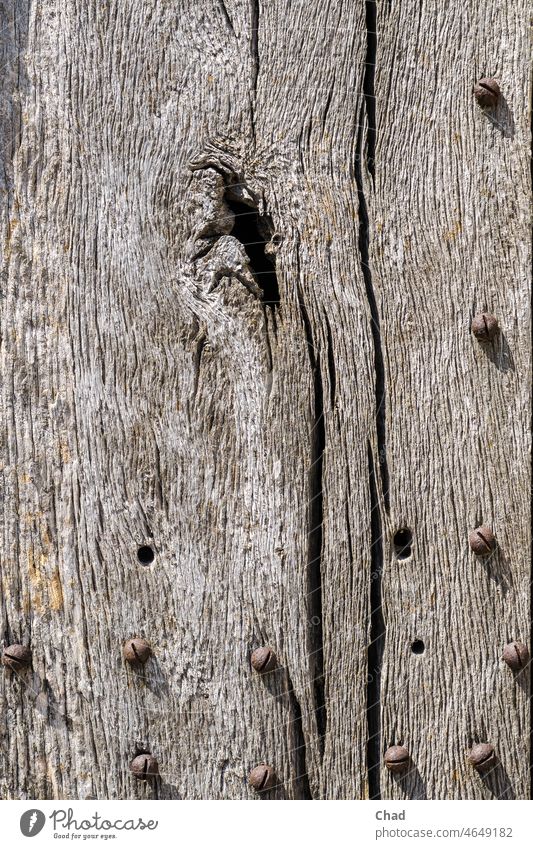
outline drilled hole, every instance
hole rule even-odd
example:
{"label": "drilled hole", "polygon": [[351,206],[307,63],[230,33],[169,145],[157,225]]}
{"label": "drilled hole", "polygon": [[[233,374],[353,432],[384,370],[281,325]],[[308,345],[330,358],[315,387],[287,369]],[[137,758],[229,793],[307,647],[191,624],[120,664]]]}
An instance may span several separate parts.
{"label": "drilled hole", "polygon": [[412,532],[407,527],[399,530],[395,533],[393,540],[395,554],[398,560],[402,560],[411,556],[412,536]]}
{"label": "drilled hole", "polygon": [[138,547],[137,555],[139,562],[144,565],[150,565],[154,561],[155,555],[153,550],[151,546],[146,545]]}
{"label": "drilled hole", "polygon": [[425,649],[425,645],[423,641],[419,639],[417,639],[412,642],[411,649],[413,653],[419,655],[424,653]]}

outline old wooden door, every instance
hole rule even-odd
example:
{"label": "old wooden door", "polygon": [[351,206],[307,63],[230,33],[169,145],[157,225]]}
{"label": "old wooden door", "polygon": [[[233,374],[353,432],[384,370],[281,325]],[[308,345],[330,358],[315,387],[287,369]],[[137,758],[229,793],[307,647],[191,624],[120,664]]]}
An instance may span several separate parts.
{"label": "old wooden door", "polygon": [[[256,763],[270,763],[277,777],[270,798],[525,798],[529,796],[529,670],[516,675],[500,660],[505,643],[531,639],[528,490],[530,216],[528,26],[529,2],[492,0],[329,0],[3,0],[1,7],[2,448],[1,633],[3,644],[32,647],[32,667],[1,675],[1,792],[6,798],[256,798],[246,778]],[[482,523],[493,527],[499,547],[488,559],[472,554],[468,532]],[[471,87],[483,75],[498,79],[503,94],[495,108],[479,108]],[[149,641],[153,654],[143,668],[123,661],[122,644],[134,635]],[[498,766],[479,776],[466,757],[478,741],[494,745]],[[485,345],[469,330],[473,315],[483,311],[496,316],[501,332]],[[160,777],[145,783],[130,775],[130,760],[147,751],[158,760]],[[250,666],[251,651],[269,645],[279,658],[276,670],[259,676]],[[382,763],[391,744],[408,749],[411,767],[396,778]]]}

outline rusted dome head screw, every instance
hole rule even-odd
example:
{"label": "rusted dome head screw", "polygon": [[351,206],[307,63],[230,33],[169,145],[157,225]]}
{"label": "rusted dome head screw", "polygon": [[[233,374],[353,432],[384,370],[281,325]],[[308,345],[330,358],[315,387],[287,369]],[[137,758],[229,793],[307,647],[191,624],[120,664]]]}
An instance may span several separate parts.
{"label": "rusted dome head screw", "polygon": [[472,551],[479,556],[487,556],[495,550],[496,546],[496,539],[491,529],[487,525],[482,525],[469,533],[469,544]]}
{"label": "rusted dome head screw", "polygon": [[496,79],[492,78],[481,78],[474,86],[473,93],[479,105],[484,108],[492,108],[496,106],[500,97],[501,93],[500,87]]}
{"label": "rusted dome head screw", "polygon": [[470,763],[478,772],[483,773],[495,767],[497,762],[496,754],[492,745],[488,743],[475,744],[469,753],[468,758]]}
{"label": "rusted dome head screw", "polygon": [[258,792],[263,792],[272,788],[276,782],[276,777],[274,769],[268,765],[263,763],[254,767],[249,774],[249,784]]}
{"label": "rusted dome head screw", "polygon": [[133,638],[126,641],[123,647],[123,654],[126,661],[132,665],[141,665],[146,663],[151,653],[150,645],[143,638]]}
{"label": "rusted dome head screw", "polygon": [[277,660],[275,652],[268,646],[266,647],[260,647],[254,650],[251,656],[251,664],[254,670],[259,673],[265,673],[274,670],[277,666]]}
{"label": "rusted dome head screw", "polygon": [[145,753],[137,756],[133,759],[130,765],[131,772],[136,779],[145,781],[158,775],[159,773],[158,761],[150,753]]}
{"label": "rusted dome head screw", "polygon": [[14,644],[4,648],[2,661],[5,666],[15,672],[18,672],[30,666],[32,658],[31,650],[27,647],[20,644]]}
{"label": "rusted dome head screw", "polygon": [[471,326],[471,330],[474,336],[481,342],[491,341],[499,332],[499,325],[497,319],[489,313],[484,312],[478,314],[472,319]]}
{"label": "rusted dome head screw", "polygon": [[399,745],[394,745],[387,749],[384,755],[384,761],[385,765],[389,771],[397,774],[403,772],[409,767],[410,757],[408,750],[404,747]]}
{"label": "rusted dome head screw", "polygon": [[526,645],[517,641],[513,641],[505,646],[502,657],[506,664],[515,672],[519,672],[526,667],[529,661],[529,651]]}

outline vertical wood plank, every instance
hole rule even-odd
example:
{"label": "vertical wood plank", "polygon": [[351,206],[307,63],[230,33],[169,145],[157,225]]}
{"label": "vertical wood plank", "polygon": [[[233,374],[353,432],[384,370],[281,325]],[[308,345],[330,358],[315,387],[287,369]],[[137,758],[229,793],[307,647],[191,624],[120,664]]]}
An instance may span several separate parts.
{"label": "vertical wood plank", "polygon": [[[399,4],[378,3],[376,78],[377,138],[375,181],[371,217],[371,258],[379,295],[387,389],[387,453],[390,476],[390,513],[386,518],[386,560],[383,587],[386,634],[382,696],[382,747],[401,742],[412,752],[412,768],[403,780],[382,773],[382,794],[395,798],[529,798],[529,673],[515,678],[500,658],[505,644],[514,638],[529,643],[530,582],[529,563],[529,463],[527,457],[530,369],[528,316],[530,268],[529,207],[530,184],[526,5],[428,3]],[[472,97],[472,85],[483,75],[499,79],[503,95],[496,112],[483,113]],[[498,539],[498,552],[483,562],[469,551],[468,531],[482,523],[491,524]],[[497,316],[502,332],[495,344],[482,347],[469,332],[472,315],[485,310]],[[500,764],[482,779],[465,760],[471,744],[486,741],[494,744]],[[400,561],[393,552],[393,534],[408,527],[413,535],[412,556]],[[414,639],[425,642],[424,654],[411,652]]]}
{"label": "vertical wood plank", "polygon": [[[368,443],[373,437],[370,331],[354,228],[338,234],[342,221],[357,221],[350,161],[358,142],[365,35],[360,9],[352,19],[341,4],[332,15],[295,4],[296,26],[287,31],[279,8],[240,4],[99,4],[72,2],[32,8],[26,57],[25,122],[14,164],[13,202],[20,210],[8,264],[3,343],[6,407],[12,410],[5,503],[4,639],[30,642],[34,669],[19,680],[5,682],[4,697],[19,721],[9,728],[4,788],[7,796],[72,797],[240,798],[254,795],[246,781],[248,770],[261,759],[273,764],[279,779],[273,797],[365,795],[367,598],[370,567]],[[281,236],[276,262],[281,304],[263,306],[242,245],[229,233],[228,218],[249,203]],[[150,641],[154,654],[142,672],[127,669],[121,657],[122,642],[135,634]],[[130,758],[147,749],[160,760],[161,778],[152,786],[136,783],[128,771]],[[265,642],[276,649],[281,668],[262,679],[250,673],[249,652]],[[347,24],[359,35],[332,52]],[[153,563],[138,563],[137,547],[151,546]],[[296,48],[304,25],[313,33],[299,57]],[[352,373],[358,373],[358,398],[351,396]],[[343,106],[342,93],[353,91],[353,103]],[[346,594],[345,609],[337,610],[338,593]],[[347,464],[352,471],[346,483],[338,483]]]}

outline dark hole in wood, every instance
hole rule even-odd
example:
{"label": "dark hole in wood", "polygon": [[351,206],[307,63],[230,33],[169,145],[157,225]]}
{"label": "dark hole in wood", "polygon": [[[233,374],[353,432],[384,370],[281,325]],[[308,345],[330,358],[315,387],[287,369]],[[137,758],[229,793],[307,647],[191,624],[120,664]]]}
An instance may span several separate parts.
{"label": "dark hole in wood", "polygon": [[242,243],[250,260],[250,267],[263,293],[263,303],[275,307],[279,305],[280,299],[278,283],[275,266],[265,250],[266,244],[270,241],[272,230],[264,216],[260,216],[257,210],[247,205],[234,200],[226,196],[226,203],[235,215],[235,221],[231,235]]}
{"label": "dark hole in wood", "polygon": [[139,547],[137,552],[137,556],[140,563],[144,565],[149,565],[154,561],[155,555],[153,550],[151,546],[144,545]]}
{"label": "dark hole in wood", "polygon": [[423,641],[419,639],[417,639],[412,642],[411,649],[413,653],[419,655],[425,652],[425,645]]}
{"label": "dark hole in wood", "polygon": [[400,560],[408,558],[411,554],[412,538],[412,532],[407,528],[401,528],[395,534],[393,540],[395,555]]}

